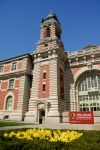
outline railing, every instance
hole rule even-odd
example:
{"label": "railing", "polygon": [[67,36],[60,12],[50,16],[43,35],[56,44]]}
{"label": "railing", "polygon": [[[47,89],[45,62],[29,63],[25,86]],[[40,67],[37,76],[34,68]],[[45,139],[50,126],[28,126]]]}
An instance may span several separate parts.
{"label": "railing", "polygon": [[88,92],[99,92],[99,88],[97,87],[91,87],[93,88],[88,88]]}

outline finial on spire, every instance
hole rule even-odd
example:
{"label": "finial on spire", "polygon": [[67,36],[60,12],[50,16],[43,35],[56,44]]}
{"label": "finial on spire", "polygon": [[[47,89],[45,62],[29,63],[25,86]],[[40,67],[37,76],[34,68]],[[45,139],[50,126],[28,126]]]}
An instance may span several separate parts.
{"label": "finial on spire", "polygon": [[50,15],[51,16],[55,15],[55,14],[52,8],[51,9],[49,16]]}
{"label": "finial on spire", "polygon": [[58,19],[56,15],[53,10],[52,8],[48,16],[42,19],[41,23],[42,21],[42,23],[47,20],[52,19],[56,20],[59,24],[60,24]]}

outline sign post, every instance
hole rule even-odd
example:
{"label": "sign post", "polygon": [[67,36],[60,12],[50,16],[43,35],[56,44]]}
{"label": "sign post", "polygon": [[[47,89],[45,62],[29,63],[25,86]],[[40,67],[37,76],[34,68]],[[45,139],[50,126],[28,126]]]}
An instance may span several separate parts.
{"label": "sign post", "polygon": [[70,124],[94,124],[94,116],[92,111],[84,112],[72,111],[74,112],[69,112],[69,120]]}

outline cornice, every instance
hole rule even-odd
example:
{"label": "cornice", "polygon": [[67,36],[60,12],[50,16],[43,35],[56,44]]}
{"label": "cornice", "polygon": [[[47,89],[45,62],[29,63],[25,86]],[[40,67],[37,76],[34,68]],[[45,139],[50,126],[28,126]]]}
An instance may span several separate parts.
{"label": "cornice", "polygon": [[31,75],[33,74],[25,70],[21,71],[15,72],[4,73],[6,74],[0,74],[0,79],[3,79],[15,77],[19,77],[25,75]]}
{"label": "cornice", "polygon": [[81,51],[69,52],[68,53],[68,57],[67,58],[69,63],[71,67],[75,67],[78,66],[76,67],[83,66],[84,66],[88,64],[89,63],[97,64],[100,63],[100,46],[89,46],[85,47],[86,48],[79,50]]}
{"label": "cornice", "polygon": [[8,63],[14,61],[24,58],[29,57],[27,56],[31,57],[32,56],[28,53],[26,54],[25,54],[17,56],[3,60],[0,61],[0,65],[5,64],[3,63]]}
{"label": "cornice", "polygon": [[81,57],[90,55],[94,54],[95,55],[99,54],[100,56],[100,46],[94,46],[96,47],[92,46],[94,47],[90,46],[92,47],[85,47],[85,48],[78,51],[70,52],[68,52],[68,58],[70,58]]}

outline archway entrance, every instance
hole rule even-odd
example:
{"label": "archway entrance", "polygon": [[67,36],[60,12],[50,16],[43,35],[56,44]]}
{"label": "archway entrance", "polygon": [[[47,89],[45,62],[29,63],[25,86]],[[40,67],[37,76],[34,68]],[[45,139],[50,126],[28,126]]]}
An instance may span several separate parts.
{"label": "archway entrance", "polygon": [[39,112],[39,124],[43,124],[45,120],[45,110],[44,109],[40,109]]}
{"label": "archway entrance", "polygon": [[39,124],[43,124],[45,121],[46,114],[46,110],[45,103],[41,102],[40,101],[37,105],[38,112],[37,116],[38,122]]}

